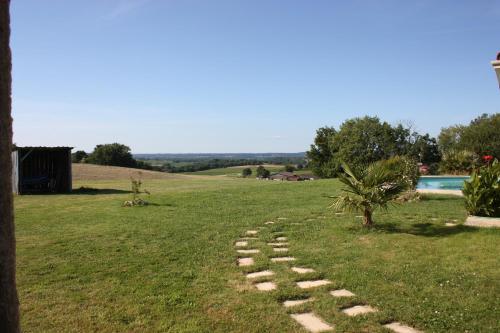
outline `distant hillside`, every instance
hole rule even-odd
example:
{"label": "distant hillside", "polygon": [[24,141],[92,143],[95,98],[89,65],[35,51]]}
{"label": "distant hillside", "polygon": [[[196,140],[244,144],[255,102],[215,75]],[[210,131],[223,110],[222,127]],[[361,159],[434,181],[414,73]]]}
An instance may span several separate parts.
{"label": "distant hillside", "polygon": [[305,152],[299,152],[297,153],[196,153],[174,154],[167,153],[147,154],[133,154],[134,158],[142,160],[181,160],[192,161],[202,159],[226,159],[231,160],[238,159],[259,160],[286,159],[298,159],[305,158]]}

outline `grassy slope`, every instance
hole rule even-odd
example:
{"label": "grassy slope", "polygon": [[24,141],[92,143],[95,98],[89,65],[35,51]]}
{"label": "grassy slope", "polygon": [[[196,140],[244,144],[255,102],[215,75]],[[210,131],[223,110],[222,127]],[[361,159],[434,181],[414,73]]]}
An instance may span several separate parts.
{"label": "grassy slope", "polygon": [[[447,219],[465,220],[465,213],[461,198],[436,197],[391,209],[389,214],[376,214],[377,229],[368,232],[359,227],[359,219],[352,215],[334,216],[326,211],[329,200],[326,196],[337,193],[340,184],[334,180],[307,182],[262,182],[242,179],[180,176],[181,178],[145,181],[145,186],[153,193],[149,200],[155,205],[141,208],[123,208],[119,205],[127,197],[128,181],[108,181],[76,182],[75,187],[83,185],[116,190],[94,195],[25,196],[16,198],[18,253],[18,280],[24,332],[304,332],[289,317],[279,301],[304,294],[291,283],[300,278],[284,268],[288,265],[271,264],[264,258],[272,252],[262,241],[254,244],[265,252],[258,256],[257,266],[246,271],[269,267],[277,272],[278,291],[266,294],[255,292],[235,263],[234,240],[247,229],[262,225],[264,221],[281,216],[289,218],[270,229],[286,232],[291,241],[290,252],[299,259],[298,264],[315,268],[318,272],[308,276],[330,278],[336,287],[345,287],[358,295],[354,300],[338,300],[328,295],[326,288],[309,292],[318,300],[301,308],[314,311],[336,326],[336,332],[382,332],[378,323],[394,318],[429,332],[499,332],[500,260],[498,256],[499,231],[457,227],[443,227]],[[348,318],[339,312],[340,308],[354,302],[366,302],[384,311],[364,318]],[[263,238],[271,239],[269,231],[262,231]]]}

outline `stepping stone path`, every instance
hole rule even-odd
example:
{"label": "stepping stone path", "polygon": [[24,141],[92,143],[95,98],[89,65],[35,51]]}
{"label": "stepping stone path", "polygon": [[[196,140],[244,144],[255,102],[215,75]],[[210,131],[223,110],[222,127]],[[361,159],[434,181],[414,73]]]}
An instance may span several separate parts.
{"label": "stepping stone path", "polygon": [[259,283],[255,284],[256,288],[260,291],[268,291],[275,290],[277,287],[275,283],[271,282],[261,282],[263,283]]}
{"label": "stepping stone path", "polygon": [[275,257],[270,259],[272,260],[270,261],[275,262],[282,262],[293,261],[297,260],[293,257]]}
{"label": "stepping stone path", "polygon": [[342,289],[338,290],[330,291],[330,294],[335,297],[351,297],[355,296],[355,294],[345,289]]}
{"label": "stepping stone path", "polygon": [[306,289],[318,287],[330,284],[332,282],[328,280],[312,280],[310,281],[300,281],[296,283],[298,287],[302,289]]}
{"label": "stepping stone path", "polygon": [[354,316],[371,313],[379,311],[367,305],[357,305],[343,310],[341,311],[349,316]]}
{"label": "stepping stone path", "polygon": [[310,268],[293,267],[292,266],[291,270],[297,273],[302,274],[311,273],[315,272],[315,270]]}
{"label": "stepping stone path", "polygon": [[314,333],[319,332],[331,331],[334,328],[328,324],[321,319],[313,313],[301,313],[299,314],[291,314],[291,317],[304,327],[307,330]]}
{"label": "stepping stone path", "polygon": [[445,226],[449,227],[453,227],[458,225],[455,223],[450,222],[446,222],[445,225]]}
{"label": "stepping stone path", "polygon": [[256,249],[245,249],[241,250],[241,249],[236,251],[239,253],[244,254],[251,254],[260,253],[260,250]]}
{"label": "stepping stone path", "polygon": [[[329,324],[312,312],[306,313],[293,313],[289,315],[306,330],[313,333],[330,331],[334,329],[334,325]],[[354,316],[377,312],[378,310],[368,305],[357,305],[340,310],[345,314],[349,316]],[[284,236],[282,232],[278,232],[279,237],[275,237],[275,242],[268,242],[267,245],[273,247],[273,252],[288,252],[288,238]],[[382,326],[396,333],[423,333],[423,332],[397,322],[391,322]],[[308,280],[295,282],[297,286],[302,289],[307,289],[325,286],[331,284],[330,280],[322,279],[324,280]],[[235,247],[248,247],[248,240],[257,240],[258,230],[247,230],[245,233],[246,237],[242,237],[234,243]],[[269,281],[254,283],[255,288],[259,291],[269,292],[277,289],[278,287],[275,282]],[[247,279],[269,278],[276,274],[270,270],[263,270],[245,274]],[[295,299],[287,300],[282,303],[284,307],[291,308],[302,305],[306,303],[313,302],[313,297],[302,299]],[[353,297],[357,295],[345,289],[337,289],[329,292],[332,297]],[[237,264],[241,267],[254,265],[256,261],[251,257],[237,258]],[[270,261],[275,263],[295,261],[297,258],[290,256],[284,256],[282,257],[270,257]],[[311,268],[293,266],[291,270],[296,273],[301,274],[307,274],[317,272]],[[260,253],[260,249],[236,249],[239,254],[251,254]],[[457,223],[446,222],[445,226],[455,226]],[[265,225],[275,224],[275,221],[266,221]],[[280,216],[277,220],[283,220],[288,219]],[[318,219],[324,219],[324,216],[319,216]],[[343,215],[343,213],[335,213],[335,215]],[[266,227],[259,227],[256,229],[261,229]],[[310,219],[306,221],[312,221],[315,219]],[[355,216],[361,218],[364,216]]]}
{"label": "stepping stone path", "polygon": [[250,266],[254,265],[254,259],[252,258],[239,258],[238,261],[238,265],[241,266]]}
{"label": "stepping stone path", "polygon": [[264,270],[266,271],[261,271],[247,274],[246,277],[250,279],[257,278],[266,277],[274,275],[274,272],[269,270]]}
{"label": "stepping stone path", "polygon": [[417,330],[413,328],[402,324],[398,322],[394,322],[389,324],[387,324],[383,326],[397,333],[424,333],[421,331]]}
{"label": "stepping stone path", "polygon": [[291,307],[301,305],[314,300],[314,298],[307,298],[309,299],[292,300],[288,300],[284,302],[283,301],[283,306],[286,307]]}

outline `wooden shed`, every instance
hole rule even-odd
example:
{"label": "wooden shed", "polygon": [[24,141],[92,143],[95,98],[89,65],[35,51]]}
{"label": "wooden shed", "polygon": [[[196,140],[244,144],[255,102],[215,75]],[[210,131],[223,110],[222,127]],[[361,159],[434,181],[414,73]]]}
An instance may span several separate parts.
{"label": "wooden shed", "polygon": [[42,193],[68,193],[72,191],[71,153],[72,147],[15,147],[12,153],[13,172],[12,173],[13,191],[17,194]]}

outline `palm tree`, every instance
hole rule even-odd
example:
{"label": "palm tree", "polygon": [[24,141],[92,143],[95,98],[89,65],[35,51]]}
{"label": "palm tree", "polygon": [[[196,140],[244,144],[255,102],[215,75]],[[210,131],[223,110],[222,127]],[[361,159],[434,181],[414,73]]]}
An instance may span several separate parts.
{"label": "palm tree", "polygon": [[364,221],[363,225],[370,228],[374,223],[372,217],[373,212],[378,208],[387,209],[388,203],[396,199],[401,193],[409,188],[409,184],[402,175],[394,166],[400,161],[397,157],[390,160],[376,162],[359,172],[354,172],[348,165],[342,163],[343,173],[339,175],[339,179],[346,187],[342,189],[344,194],[335,197],[331,207],[338,211],[359,211],[363,212]]}
{"label": "palm tree", "polygon": [[15,333],[20,332],[19,321],[19,307],[16,287],[15,266],[15,242],[12,185],[11,175],[12,169],[11,153],[12,149],[11,91],[11,72],[12,66],[9,42],[10,38],[10,29],[9,0],[0,1],[0,332]]}

